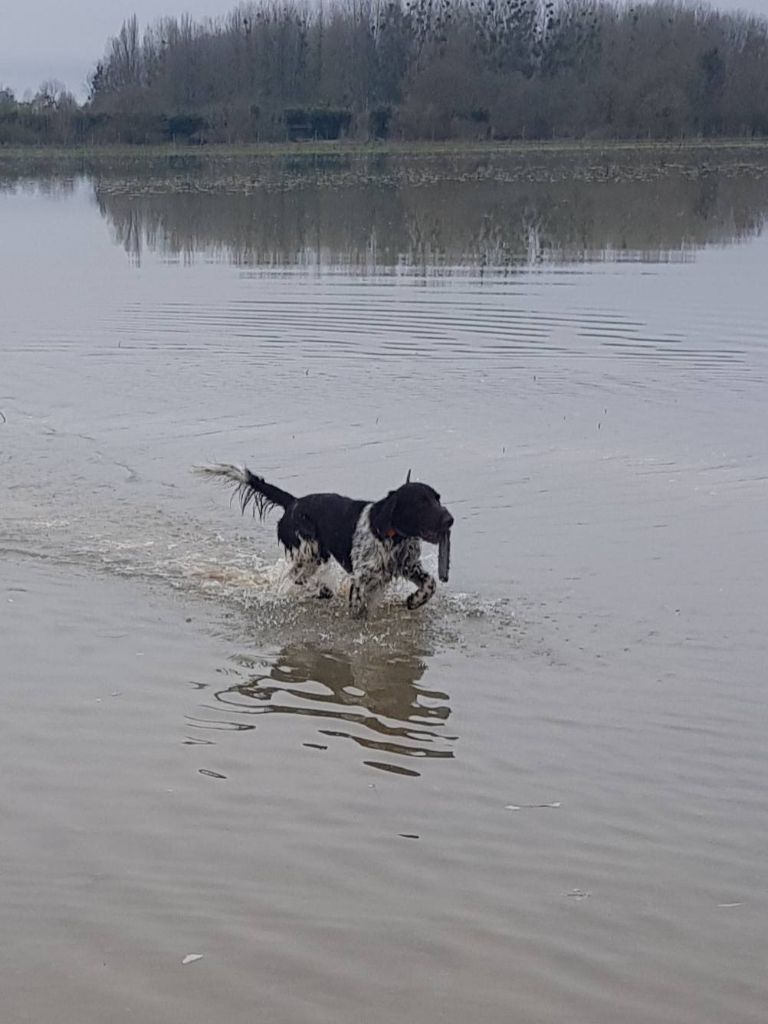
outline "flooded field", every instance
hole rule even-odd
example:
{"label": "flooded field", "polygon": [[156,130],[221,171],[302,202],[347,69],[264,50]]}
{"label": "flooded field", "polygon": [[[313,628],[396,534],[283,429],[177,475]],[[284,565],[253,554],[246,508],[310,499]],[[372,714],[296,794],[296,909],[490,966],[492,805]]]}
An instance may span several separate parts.
{"label": "flooded field", "polygon": [[[768,554],[768,237],[768,154],[756,148],[664,149],[501,154],[155,161],[38,169],[0,164],[0,693],[0,803],[4,812],[0,930],[3,1024],[244,1021],[491,1024],[763,1024],[768,996],[766,621]],[[294,494],[326,489],[374,499],[412,475],[437,487],[455,518],[451,580],[421,613],[406,612],[400,586],[367,623],[350,622],[343,602],[301,601],[287,589],[272,518],[262,526],[188,471],[195,463],[241,461]]]}

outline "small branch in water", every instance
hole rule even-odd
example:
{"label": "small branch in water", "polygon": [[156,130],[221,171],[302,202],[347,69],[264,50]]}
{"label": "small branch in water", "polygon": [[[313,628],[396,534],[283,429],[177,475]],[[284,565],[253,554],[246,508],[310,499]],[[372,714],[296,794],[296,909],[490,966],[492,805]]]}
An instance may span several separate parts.
{"label": "small branch in water", "polygon": [[0,420],[1,418],[3,424],[7,424],[7,418],[5,414],[0,409]]}

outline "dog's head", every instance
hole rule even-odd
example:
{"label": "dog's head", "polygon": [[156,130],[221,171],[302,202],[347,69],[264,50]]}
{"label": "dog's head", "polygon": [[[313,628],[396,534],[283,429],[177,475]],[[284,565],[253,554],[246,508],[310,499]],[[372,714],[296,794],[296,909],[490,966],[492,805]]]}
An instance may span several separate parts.
{"label": "dog's head", "polygon": [[404,537],[419,538],[427,542],[437,544],[449,533],[454,521],[449,511],[441,504],[440,495],[430,486],[422,483],[408,482],[389,493],[386,498],[374,505],[371,514],[371,525],[378,535],[384,537]]}

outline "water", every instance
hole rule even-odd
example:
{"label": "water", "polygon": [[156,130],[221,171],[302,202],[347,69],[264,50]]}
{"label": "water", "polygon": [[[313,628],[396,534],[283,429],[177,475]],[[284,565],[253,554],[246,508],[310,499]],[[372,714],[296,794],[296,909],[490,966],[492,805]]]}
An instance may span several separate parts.
{"label": "water", "polygon": [[[0,637],[5,724],[0,728],[0,793],[5,819],[0,928],[4,1021],[332,1021],[635,1022],[756,1022],[765,1019],[766,847],[768,828],[765,677],[768,307],[764,284],[768,179],[760,152],[722,150],[692,156],[544,157],[291,164],[106,168],[36,178],[6,170],[0,200],[0,474]],[[436,486],[456,518],[451,580],[420,615],[403,611],[401,587],[367,624],[350,623],[342,603],[304,604],[286,592],[273,524],[254,523],[188,470],[208,460],[241,461],[293,492],[329,489],[374,498],[412,473]]]}

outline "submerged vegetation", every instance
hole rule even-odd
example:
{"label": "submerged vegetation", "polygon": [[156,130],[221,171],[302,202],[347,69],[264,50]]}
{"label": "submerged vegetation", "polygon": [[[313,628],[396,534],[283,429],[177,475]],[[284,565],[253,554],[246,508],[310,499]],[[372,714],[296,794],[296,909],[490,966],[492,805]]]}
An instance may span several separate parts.
{"label": "submerged vegetation", "polygon": [[768,21],[669,0],[623,6],[604,0],[333,0],[323,5],[292,0],[259,0],[239,6],[222,19],[197,22],[187,16],[162,19],[142,32],[135,16],[125,22],[91,75],[89,98],[81,105],[58,83],[45,83],[34,98],[21,102],[8,90],[0,90],[0,144],[160,143],[171,140],[202,144],[313,139],[480,140],[575,138],[663,139],[684,136],[759,136],[768,134]]}

